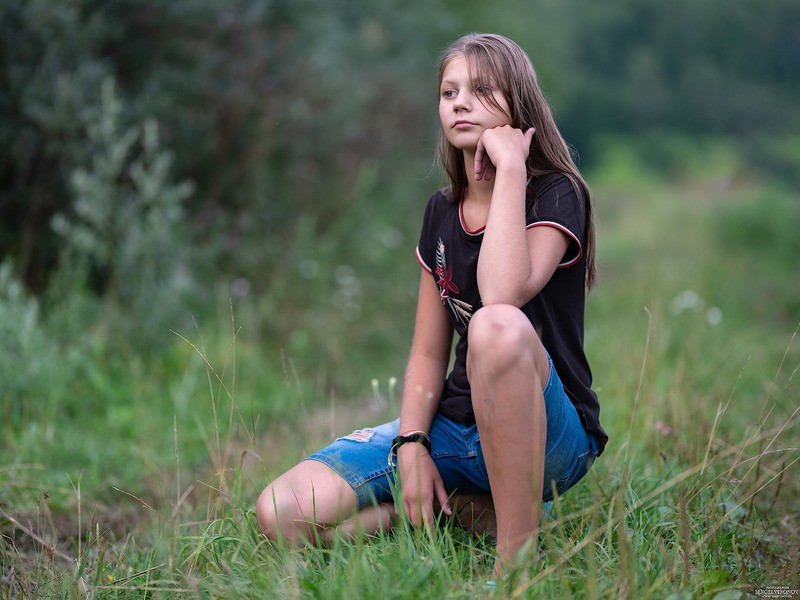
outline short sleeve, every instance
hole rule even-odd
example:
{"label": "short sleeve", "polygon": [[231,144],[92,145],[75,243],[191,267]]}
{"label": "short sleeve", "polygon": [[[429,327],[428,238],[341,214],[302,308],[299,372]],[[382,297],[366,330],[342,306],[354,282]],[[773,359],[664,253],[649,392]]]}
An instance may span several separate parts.
{"label": "short sleeve", "polygon": [[416,248],[416,256],[418,261],[423,268],[431,274],[433,270],[432,267],[435,263],[435,248],[433,248],[432,236],[430,235],[430,231],[435,219],[435,214],[437,210],[437,204],[440,200],[441,192],[437,192],[429,198],[425,211],[418,244]]}
{"label": "short sleeve", "polygon": [[527,227],[549,226],[559,229],[570,239],[570,244],[558,268],[570,267],[580,261],[583,254],[586,221],[584,196],[579,184],[574,185],[568,177],[562,174],[549,174],[537,179],[532,185],[527,200]]}

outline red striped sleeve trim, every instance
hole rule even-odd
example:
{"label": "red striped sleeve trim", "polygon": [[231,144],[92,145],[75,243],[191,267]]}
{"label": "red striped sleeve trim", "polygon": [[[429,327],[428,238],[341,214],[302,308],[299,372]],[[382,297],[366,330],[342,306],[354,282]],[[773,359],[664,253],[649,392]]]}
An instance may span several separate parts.
{"label": "red striped sleeve trim", "polygon": [[539,226],[543,226],[554,227],[568,236],[577,246],[578,250],[578,254],[574,257],[564,262],[559,263],[558,268],[567,268],[577,263],[583,257],[583,249],[581,244],[577,237],[568,229],[562,225],[551,221],[539,221],[534,223],[527,225],[527,229]]}
{"label": "red striped sleeve trim", "polygon": [[421,255],[418,246],[415,251],[417,260],[423,269],[425,269],[427,272],[432,273],[432,269],[426,264]]}

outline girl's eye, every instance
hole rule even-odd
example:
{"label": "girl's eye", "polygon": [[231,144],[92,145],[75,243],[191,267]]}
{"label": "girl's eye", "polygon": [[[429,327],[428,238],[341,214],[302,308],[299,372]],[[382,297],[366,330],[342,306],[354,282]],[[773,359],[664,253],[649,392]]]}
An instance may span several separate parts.
{"label": "girl's eye", "polygon": [[475,88],[475,94],[480,95],[491,95],[492,91],[491,87],[485,86],[479,86]]}
{"label": "girl's eye", "polygon": [[455,95],[455,91],[453,90],[446,90],[442,92],[442,96],[446,99],[450,99],[454,97]]}

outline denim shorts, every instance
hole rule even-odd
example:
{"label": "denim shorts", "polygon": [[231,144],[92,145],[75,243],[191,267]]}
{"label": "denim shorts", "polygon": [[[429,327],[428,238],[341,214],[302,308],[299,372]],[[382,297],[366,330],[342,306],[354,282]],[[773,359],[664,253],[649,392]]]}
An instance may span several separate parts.
{"label": "denim shorts", "polygon": [[[598,453],[598,446],[593,437],[585,432],[576,410],[570,401],[550,359],[550,373],[544,391],[547,425],[543,501],[552,501],[554,485],[559,496],[579,481],[587,472]],[[307,458],[324,463],[345,479],[355,491],[360,509],[377,502],[391,501],[395,470],[387,461],[393,438],[399,434],[399,419],[382,425],[358,430],[335,441],[330,445]],[[449,494],[455,492],[466,494],[491,493],[487,471],[481,447],[477,425],[466,426],[436,414],[429,433],[432,447],[431,454]]]}

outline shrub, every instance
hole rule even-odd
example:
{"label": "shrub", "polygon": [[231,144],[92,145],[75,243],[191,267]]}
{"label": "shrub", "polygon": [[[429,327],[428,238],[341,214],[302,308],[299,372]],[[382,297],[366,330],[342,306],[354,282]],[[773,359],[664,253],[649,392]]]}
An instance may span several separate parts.
{"label": "shrub", "polygon": [[192,193],[192,185],[187,181],[176,184],[170,181],[171,154],[160,146],[157,122],[149,119],[139,126],[124,128],[121,123],[122,102],[116,95],[113,80],[108,79],[103,82],[100,112],[87,131],[93,151],[89,168],[78,168],[72,173],[71,186],[74,197],[71,211],[56,214],[51,224],[63,242],[61,253],[62,273],[67,273],[57,283],[67,291],[92,291],[102,298],[102,314],[98,324],[111,330],[112,339],[121,337],[136,344],[150,341],[168,331],[168,324],[174,320],[180,305],[180,293],[185,287],[181,277],[180,247],[183,237],[183,213],[181,203]]}

